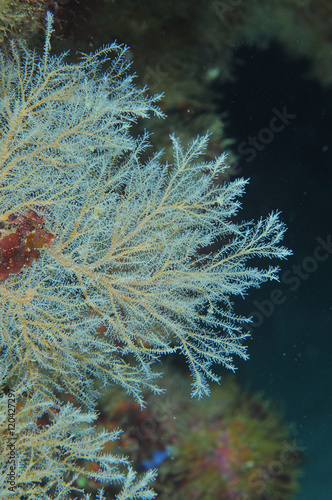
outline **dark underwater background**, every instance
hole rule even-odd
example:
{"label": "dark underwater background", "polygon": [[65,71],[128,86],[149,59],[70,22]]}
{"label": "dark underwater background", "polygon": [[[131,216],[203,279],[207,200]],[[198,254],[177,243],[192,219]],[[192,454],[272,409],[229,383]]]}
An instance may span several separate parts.
{"label": "dark underwater background", "polygon": [[[330,470],[332,461],[331,438],[332,403],[331,332],[331,256],[320,262],[315,259],[315,252],[321,241],[331,239],[331,187],[332,143],[331,139],[332,95],[330,86],[323,88],[318,82],[306,77],[308,61],[295,59],[275,44],[266,50],[243,49],[241,55],[247,63],[238,70],[236,83],[223,89],[231,118],[230,135],[240,141],[247,137],[249,131],[256,131],[269,122],[272,108],[281,109],[286,104],[288,112],[297,116],[249,163],[240,160],[243,175],[251,178],[244,201],[246,216],[250,218],[278,208],[288,228],[285,239],[287,246],[293,250],[293,256],[281,264],[281,280],[279,284],[269,284],[251,292],[241,307],[248,315],[260,311],[262,316],[256,316],[256,324],[249,346],[250,358],[249,362],[240,362],[236,377],[253,388],[264,391],[267,396],[278,400],[284,410],[286,418],[296,424],[299,440],[304,447],[305,461],[298,500],[308,500],[314,498],[332,498],[332,481]],[[281,304],[266,304],[275,288],[282,291]]]}

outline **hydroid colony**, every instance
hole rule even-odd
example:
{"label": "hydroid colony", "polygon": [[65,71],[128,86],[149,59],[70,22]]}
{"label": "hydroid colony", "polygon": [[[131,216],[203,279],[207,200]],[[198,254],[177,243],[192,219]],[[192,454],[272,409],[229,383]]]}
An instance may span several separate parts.
{"label": "hydroid colony", "polygon": [[[49,404],[51,427],[56,425],[56,414],[50,408],[62,406],[52,391],[69,392],[91,411],[97,396],[93,379],[121,385],[141,402],[141,389],[148,387],[157,392],[156,373],[151,368],[164,354],[178,352],[186,357],[193,375],[192,394],[200,396],[209,392],[206,379],[218,380],[212,365],[221,364],[233,369],[232,355],[246,356],[241,325],[248,320],[233,313],[230,296],[244,294],[248,288],[276,278],[277,268],[260,269],[246,266],[248,259],[258,256],[285,258],[290,252],[280,245],[285,230],[276,213],[256,223],[234,222],[246,181],[240,179],[221,185],[215,181],[225,166],[224,156],[211,163],[201,162],[209,137],[197,137],[185,151],[173,136],[174,160],[172,165],[162,165],[158,153],[142,164],[139,157],[148,145],[148,136],[136,137],[130,135],[130,124],[152,112],[161,115],[153,99],[134,86],[123,47],[114,44],[82,58],[79,63],[67,64],[64,54],[59,57],[50,56],[51,17],[49,13],[44,53],[40,58],[18,43],[13,43],[10,57],[1,57],[0,106],[1,141],[0,178],[1,199],[0,280],[0,333],[4,384],[14,389],[24,377],[27,387],[19,393],[26,394],[23,406]],[[41,482],[40,475],[25,481],[21,472],[16,485],[17,491],[32,498],[67,495],[73,482],[57,479]],[[129,490],[126,498],[150,498],[144,483],[136,496]],[[20,454],[23,470],[32,454],[31,446]],[[104,481],[120,479],[104,463]],[[214,253],[203,250],[221,240],[226,242]],[[62,472],[60,457],[50,453],[48,467],[54,459]],[[72,407],[72,419],[80,421]],[[6,466],[2,484],[6,484]]]}

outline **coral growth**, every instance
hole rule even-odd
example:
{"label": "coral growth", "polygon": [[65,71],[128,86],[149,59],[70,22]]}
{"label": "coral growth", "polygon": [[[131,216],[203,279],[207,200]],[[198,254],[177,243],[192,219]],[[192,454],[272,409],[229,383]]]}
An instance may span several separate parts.
{"label": "coral growth", "polygon": [[[229,500],[243,498],[250,500],[284,500],[292,498],[298,488],[299,466],[303,459],[301,448],[294,438],[294,428],[286,423],[272,404],[260,395],[247,393],[232,378],[224,379],[221,387],[213,387],[211,397],[206,401],[196,401],[189,398],[187,384],[182,373],[174,370],[165,374],[162,385],[168,390],[164,396],[148,397],[148,407],[142,411],[137,404],[114,389],[106,390],[101,402],[98,424],[111,429],[121,426],[125,430],[119,441],[110,444],[108,449],[121,454],[125,449],[138,471],[156,467],[158,471],[155,486],[159,499]],[[99,485],[90,481],[88,487],[92,490]]]}
{"label": "coral growth", "polygon": [[19,36],[26,39],[32,34],[34,34],[41,26],[46,12],[47,4],[47,0],[0,0],[0,45],[9,39],[13,36]]}
{"label": "coral growth", "polygon": [[40,255],[39,248],[51,244],[55,236],[43,229],[44,218],[29,208],[26,215],[22,214],[19,216],[12,214],[8,216],[8,221],[2,223],[0,235],[0,281],[6,280],[11,273],[18,273],[24,265],[28,266],[32,266],[32,259],[38,259]]}

